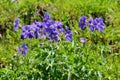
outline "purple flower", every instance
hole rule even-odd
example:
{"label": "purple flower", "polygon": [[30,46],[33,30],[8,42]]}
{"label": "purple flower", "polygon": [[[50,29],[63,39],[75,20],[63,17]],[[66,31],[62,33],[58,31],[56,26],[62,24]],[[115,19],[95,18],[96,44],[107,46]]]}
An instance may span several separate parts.
{"label": "purple flower", "polygon": [[22,44],[22,46],[20,47],[18,47],[18,53],[24,55],[22,56],[26,56],[27,51],[28,53],[28,48],[26,44]]}
{"label": "purple flower", "polygon": [[55,22],[55,23],[57,26],[57,28],[60,33],[64,31],[63,24],[60,22]]}
{"label": "purple flower", "polygon": [[94,21],[92,17],[88,20],[89,29],[93,32],[95,28]]}
{"label": "purple flower", "polygon": [[55,23],[55,21],[53,20],[47,20],[46,22],[42,22],[47,26],[49,26]]}
{"label": "purple flower", "polygon": [[[48,17],[48,20],[47,20],[43,22],[34,22],[36,26],[37,24],[37,28],[35,34],[36,34],[36,38],[41,38],[39,39],[44,38],[48,38],[49,40],[58,41],[58,36],[59,34],[57,30],[57,26],[58,26],[55,21],[51,20],[50,21]],[[46,15],[47,17],[47,14]]]}
{"label": "purple flower", "polygon": [[80,19],[79,24],[79,28],[80,26],[81,30],[84,30],[86,26],[86,19],[87,17],[86,16],[82,16]]}
{"label": "purple flower", "polygon": [[21,34],[21,39],[25,39],[29,37],[28,36],[27,33],[23,32]]}
{"label": "purple flower", "polygon": [[37,25],[35,33],[36,38],[41,39],[41,38],[45,38],[46,37],[45,32],[46,24],[42,22],[36,22],[35,24]]}
{"label": "purple flower", "polygon": [[37,29],[35,24],[31,24],[33,25],[26,25],[22,27],[21,39],[30,38],[31,38],[35,37],[35,33],[36,29]]}
{"label": "purple flower", "polygon": [[67,41],[73,40],[72,39],[72,32],[68,29],[70,28],[66,28],[65,36],[66,40]]}
{"label": "purple flower", "polygon": [[57,25],[55,21],[51,20],[47,20],[46,22],[35,22],[36,26],[37,24],[36,37],[39,38],[45,38],[45,37],[49,39],[49,40],[58,41],[58,34],[59,34],[57,30],[58,25]]}
{"label": "purple flower", "polygon": [[95,29],[101,32],[103,32],[105,25],[102,18],[95,18],[93,21],[93,18],[91,18],[88,20],[89,28],[91,31],[94,31]]}
{"label": "purple flower", "polygon": [[38,28],[42,28],[43,26],[42,27],[42,22],[39,22],[35,21],[34,23]]}
{"label": "purple flower", "polygon": [[51,31],[51,33],[49,33],[48,39],[51,40],[55,41],[56,43],[58,41],[58,37],[59,33],[56,31]]}
{"label": "purple flower", "polygon": [[45,13],[43,18],[43,22],[44,21],[50,20],[50,15],[47,13]]}
{"label": "purple flower", "polygon": [[95,27],[98,31],[103,32],[104,30],[105,25],[102,18],[96,18],[94,21],[94,23]]}
{"label": "purple flower", "polygon": [[30,26],[28,25],[26,25],[22,27],[22,32],[29,32],[30,30]]}
{"label": "purple flower", "polygon": [[46,32],[47,37],[49,40],[58,41],[58,37],[59,33],[57,30],[57,26],[54,22],[54,24],[52,24],[48,27],[47,27],[45,32]]}
{"label": "purple flower", "polygon": [[29,25],[26,25],[22,27],[21,39],[24,39],[29,37],[29,33],[30,29]]}
{"label": "purple flower", "polygon": [[19,25],[19,18],[15,18],[17,19],[14,21],[14,31],[16,31],[18,29]]}
{"label": "purple flower", "polygon": [[80,38],[80,40],[83,44],[84,43],[88,40],[85,38]]}

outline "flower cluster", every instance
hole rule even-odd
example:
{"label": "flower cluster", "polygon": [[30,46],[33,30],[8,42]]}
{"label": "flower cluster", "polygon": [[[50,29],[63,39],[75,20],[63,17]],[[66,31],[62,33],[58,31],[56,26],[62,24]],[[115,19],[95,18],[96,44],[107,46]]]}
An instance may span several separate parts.
{"label": "flower cluster", "polygon": [[[39,39],[44,38],[49,39],[47,40],[51,40],[55,42],[59,40],[60,38],[60,34],[63,33],[64,33],[65,36],[67,41],[73,40],[72,39],[72,33],[67,27],[66,31],[63,27],[63,24],[61,22],[52,20],[50,17],[51,16],[47,13],[46,12],[43,18],[43,21],[41,22],[36,21],[31,24],[32,25],[26,25],[22,27],[21,39],[31,38],[35,38],[34,37]],[[16,21],[16,25],[14,26],[15,30],[18,28],[18,24],[16,19],[15,23]]]}
{"label": "flower cluster", "polygon": [[99,30],[97,31],[103,32],[105,27],[105,25],[102,18],[100,17],[101,18],[97,18],[93,19],[92,17],[87,21],[87,17],[86,16],[82,16],[80,19],[79,24],[79,28],[80,26],[81,30],[84,30],[87,24],[88,22],[88,24],[90,31],[94,32],[92,31],[97,30]]}
{"label": "flower cluster", "polygon": [[[34,22],[30,25],[25,25],[22,27],[22,31],[20,35],[21,37],[21,39],[33,38],[42,39],[40,38],[45,38],[49,40],[53,40],[51,41],[56,42],[60,40],[62,35],[65,36],[66,41],[71,41],[72,39],[72,33],[70,29],[66,27],[66,29],[63,28],[63,24],[61,22],[52,20],[50,17],[51,16],[47,13],[46,12],[43,18],[43,21],[41,22],[36,21]],[[24,44],[20,47],[18,47],[18,53],[23,55],[24,57],[28,51],[28,46],[27,48],[26,44]],[[17,30],[19,26],[18,27],[19,23],[19,19],[17,18],[14,23],[14,31],[15,31]]]}
{"label": "flower cluster", "polygon": [[[64,26],[61,22],[52,20],[50,17],[51,16],[47,13],[45,13],[43,19],[43,21],[41,22],[35,21],[30,25],[26,25],[22,27],[22,32],[20,36],[21,36],[21,39],[34,38],[40,39],[43,38],[50,40],[54,42],[56,42],[60,40],[62,36],[65,36],[66,41],[71,41],[72,39],[72,34],[71,30],[67,27],[66,26],[64,30],[63,26]],[[82,16],[79,21],[79,28],[80,26],[81,30],[84,30],[86,28],[87,24],[90,30],[91,31],[93,32],[95,30],[99,30],[97,31],[103,32],[105,27],[105,25],[102,18],[97,18],[93,19],[92,16],[88,21],[86,16]],[[28,51],[28,46],[27,48],[26,44],[23,44],[21,48],[20,46],[18,49],[18,53],[22,54],[24,57]],[[14,31],[16,31],[18,29],[19,25],[19,19],[17,18],[14,23]],[[85,38],[80,38],[80,40],[83,44],[84,43],[88,40]]]}

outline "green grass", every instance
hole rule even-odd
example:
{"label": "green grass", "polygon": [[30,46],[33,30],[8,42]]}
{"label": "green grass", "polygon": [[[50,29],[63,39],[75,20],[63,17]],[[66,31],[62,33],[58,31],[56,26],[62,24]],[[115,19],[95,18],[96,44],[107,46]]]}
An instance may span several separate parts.
{"label": "green grass", "polygon": [[[45,80],[82,80],[80,79],[87,80],[119,80],[120,78],[120,27],[120,11],[120,4],[119,0],[64,0],[39,0],[41,1],[35,0],[22,0],[15,2],[11,2],[7,0],[1,0],[0,3],[0,11],[1,9],[0,15],[0,28],[1,30],[5,29],[2,40],[1,38],[0,41],[0,80],[27,80],[25,79],[32,80],[40,80],[38,79]],[[20,18],[20,25],[22,26],[26,24],[30,24],[36,19],[40,21],[41,21],[41,17],[39,17],[36,13],[36,8],[38,5],[45,9],[50,13],[51,17],[55,20],[60,21],[66,26],[70,27],[73,33],[73,40],[69,42],[63,40],[55,43],[51,43],[53,42],[47,40],[29,39],[21,40],[20,37],[21,30],[19,29],[17,32],[13,31],[13,23],[15,18],[18,17]],[[78,27],[79,18],[84,15],[88,17],[92,16],[95,17],[103,17],[105,24],[106,24],[105,29],[103,34],[97,31],[93,32],[91,32],[87,29],[83,31]],[[28,48],[28,52],[26,56],[25,57],[17,53],[18,46],[22,46],[22,42],[23,43],[27,44]],[[87,38],[87,42],[83,44],[80,41],[81,36]]]}

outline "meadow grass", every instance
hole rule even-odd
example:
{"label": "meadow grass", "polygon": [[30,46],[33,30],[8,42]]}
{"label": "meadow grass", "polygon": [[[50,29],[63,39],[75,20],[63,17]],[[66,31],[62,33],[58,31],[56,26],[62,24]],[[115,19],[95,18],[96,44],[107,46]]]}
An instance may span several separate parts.
{"label": "meadow grass", "polygon": [[[118,0],[43,0],[22,0],[18,1],[18,0],[12,2],[12,0],[1,0],[0,3],[0,11],[1,9],[0,16],[0,28],[2,36],[2,38],[0,38],[0,80],[83,80],[119,80],[120,78],[120,22],[120,1]],[[67,26],[71,29],[72,33],[72,40],[70,41],[61,40],[57,42],[53,42],[49,40],[45,39],[38,39],[34,38],[30,39],[23,39],[25,40],[20,39],[21,29],[19,29],[15,32],[13,29],[14,24],[13,24],[15,19],[18,18],[20,19],[20,27],[31,24],[35,21],[33,20],[42,21],[41,14],[42,13],[37,13],[40,9],[43,13],[48,12],[53,20],[60,21],[63,23],[64,27]],[[103,34],[98,31],[91,32],[88,27],[84,30],[81,30],[78,26],[80,17],[86,15],[88,18],[91,16],[94,18],[98,17],[102,17],[104,21],[105,25],[105,28]],[[18,53],[18,47],[22,45],[24,42],[28,47],[28,51],[26,55],[27,56],[23,56]],[[85,38],[88,40],[84,43],[80,42],[80,38]],[[41,7],[37,9],[38,5],[39,6]]]}

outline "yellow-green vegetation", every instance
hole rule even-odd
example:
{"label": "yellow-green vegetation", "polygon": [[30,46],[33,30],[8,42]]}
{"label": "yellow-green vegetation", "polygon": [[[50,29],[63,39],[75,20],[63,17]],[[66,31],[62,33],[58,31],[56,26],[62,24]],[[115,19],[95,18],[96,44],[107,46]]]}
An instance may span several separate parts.
{"label": "yellow-green vegetation", "polygon": [[[0,0],[0,80],[119,80],[120,78],[120,0]],[[62,34],[63,38],[56,42],[46,39],[39,39],[33,38],[21,39],[21,33],[24,32],[20,29],[25,25],[32,25],[33,22],[36,21],[42,22],[43,16],[47,11],[50,15],[52,20],[59,21],[64,25],[63,28],[69,27],[72,32],[72,40],[68,41],[64,41],[64,35]],[[91,17],[96,18],[101,17],[105,25],[104,32],[102,33],[96,30],[93,32],[90,31],[88,27],[84,30],[82,30],[78,27],[79,21],[82,16],[86,16],[88,21]],[[14,22],[17,17],[20,21],[18,30],[14,32]],[[26,43],[28,50],[25,56],[21,55],[24,51],[26,46],[21,46]],[[80,38],[85,38],[87,42],[81,42]],[[21,54],[18,50],[18,48],[21,52]],[[85,26],[90,26],[88,24]]]}

